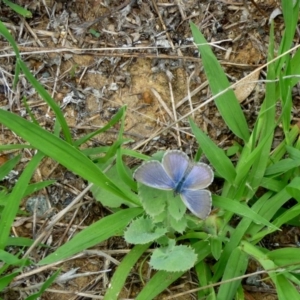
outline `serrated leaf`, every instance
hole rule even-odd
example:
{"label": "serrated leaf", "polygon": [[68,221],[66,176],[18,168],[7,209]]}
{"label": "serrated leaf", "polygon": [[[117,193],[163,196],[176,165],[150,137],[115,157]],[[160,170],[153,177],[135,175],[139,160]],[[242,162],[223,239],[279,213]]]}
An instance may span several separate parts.
{"label": "serrated leaf", "polygon": [[152,188],[139,183],[138,184],[139,196],[146,213],[151,216],[153,217],[158,215],[165,211],[165,208],[167,200],[166,191],[164,191],[157,189]]}
{"label": "serrated leaf", "polygon": [[126,230],[124,235],[125,239],[128,243],[137,244],[145,244],[154,241],[159,238],[163,236],[167,231],[166,228],[164,228],[156,226],[150,218],[146,218],[142,217],[132,221],[127,230]]}
{"label": "serrated leaf", "polygon": [[[157,271],[153,276],[146,284],[142,291],[134,298],[137,300],[152,299],[156,299],[156,296],[167,289],[169,285],[170,285],[178,278],[183,275],[183,272],[172,272],[172,273],[164,271]],[[208,241],[201,241],[191,245],[197,254],[198,258],[198,263],[210,254],[210,249]]]}
{"label": "serrated leaf", "polygon": [[165,209],[163,212],[158,215],[152,217],[153,224],[154,223],[161,223],[165,221],[167,217],[167,212]]}
{"label": "serrated leaf", "polygon": [[184,217],[179,220],[177,220],[171,216],[170,215],[169,220],[170,224],[169,224],[175,231],[179,233],[183,233],[185,230],[187,226],[187,221],[185,217]]}
{"label": "serrated leaf", "polygon": [[176,220],[181,220],[184,215],[186,211],[186,207],[180,197],[180,196],[176,195],[178,196],[174,197],[174,193],[173,191],[169,191],[168,193],[167,191],[168,210],[169,214]]}
{"label": "serrated leaf", "polygon": [[197,256],[193,249],[184,245],[173,246],[172,244],[167,247],[162,247],[155,249],[152,255],[150,260],[150,264],[153,268],[157,270],[161,270],[171,272],[185,271],[188,270],[194,266],[197,260]]}

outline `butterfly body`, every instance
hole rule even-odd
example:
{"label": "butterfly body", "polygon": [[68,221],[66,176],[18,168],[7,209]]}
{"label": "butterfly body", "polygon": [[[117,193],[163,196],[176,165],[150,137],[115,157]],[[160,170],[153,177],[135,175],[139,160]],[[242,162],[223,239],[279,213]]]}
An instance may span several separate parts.
{"label": "butterfly body", "polygon": [[177,150],[172,150],[165,153],[161,162],[153,160],[145,163],[137,168],[133,176],[137,181],[154,188],[165,190],[173,190],[175,195],[180,194],[181,198],[184,203],[192,213],[201,218],[204,219],[209,215],[211,208],[211,195],[209,191],[203,189],[210,185],[213,179],[213,173],[210,167],[203,163],[196,163],[190,162],[188,157],[184,152]]}

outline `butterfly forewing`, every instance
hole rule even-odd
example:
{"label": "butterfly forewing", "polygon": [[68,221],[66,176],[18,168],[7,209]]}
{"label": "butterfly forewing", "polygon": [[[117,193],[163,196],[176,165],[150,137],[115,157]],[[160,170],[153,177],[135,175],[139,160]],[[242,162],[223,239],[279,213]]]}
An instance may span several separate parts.
{"label": "butterfly forewing", "polygon": [[162,163],[163,166],[166,172],[176,185],[182,180],[189,165],[189,159],[187,155],[183,152],[178,150],[173,150],[166,152],[166,153],[163,158]]}
{"label": "butterfly forewing", "polygon": [[182,185],[181,190],[189,189],[194,190],[203,189],[207,187],[212,183],[213,179],[213,172],[211,168],[207,165],[203,163],[195,163],[189,172],[186,176]]}
{"label": "butterfly forewing", "polygon": [[170,190],[175,188],[174,182],[172,180],[168,175],[160,162],[156,161],[150,161],[143,164],[135,170],[134,175],[133,175],[136,180],[141,183],[150,187],[166,190]]}
{"label": "butterfly forewing", "polygon": [[184,203],[191,212],[196,216],[202,219],[204,219],[210,214],[211,208],[212,203],[211,194],[209,191],[205,190],[184,190],[180,195]]}

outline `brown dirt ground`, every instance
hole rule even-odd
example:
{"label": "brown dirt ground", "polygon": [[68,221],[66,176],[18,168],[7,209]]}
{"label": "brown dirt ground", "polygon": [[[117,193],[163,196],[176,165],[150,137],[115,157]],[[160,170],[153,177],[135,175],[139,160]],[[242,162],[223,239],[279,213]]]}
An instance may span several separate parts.
{"label": "brown dirt ground", "polygon": [[[127,146],[148,154],[168,148],[181,148],[190,155],[198,146],[191,136],[186,118],[180,122],[180,134],[174,127],[162,132],[167,126],[204,102],[211,96],[196,48],[191,41],[189,20],[197,24],[210,44],[222,41],[213,48],[232,84],[244,77],[266,62],[269,29],[268,20],[270,14],[281,5],[274,0],[262,1],[221,0],[217,1],[158,1],[150,0],[134,1],[133,5],[120,10],[119,5],[128,2],[91,0],[69,1],[37,0],[33,1],[21,0],[17,2],[32,11],[34,17],[24,20],[1,3],[1,18],[17,41],[25,61],[35,75],[57,102],[61,105],[75,138],[106,124],[121,106],[127,105],[126,135],[133,140]],[[21,75],[16,92],[10,90],[13,80],[14,56],[8,56],[13,52],[5,40],[1,38],[0,108],[10,109],[28,119],[21,99],[25,95],[34,116],[46,128],[51,130],[53,126],[53,114]],[[44,192],[54,212],[60,211],[86,186],[85,182],[49,159],[45,159],[36,174],[34,180],[56,179],[56,183]],[[87,194],[82,205],[65,216],[43,242],[48,243],[54,249],[71,238],[73,234],[107,214],[106,210],[93,200],[91,194]],[[77,277],[60,285],[53,285],[50,291],[44,294],[42,299],[84,299],[77,295],[72,292],[92,291],[101,296],[108,285],[111,273]],[[196,122],[214,141],[225,149],[233,144],[233,137],[222,120],[214,104],[210,103],[192,114]],[[243,82],[235,91],[250,124],[255,120],[264,92],[263,83]],[[60,265],[64,272],[79,268],[78,272],[83,273],[116,268],[114,264],[99,255],[91,253]],[[25,276],[16,281],[4,299],[22,299],[33,291],[30,286],[43,281],[50,270],[38,274]],[[18,236],[35,237],[43,228],[45,220],[39,218],[35,225],[31,217],[17,219],[12,232]],[[196,275],[191,270],[157,299],[161,299],[197,287]],[[116,259],[121,260],[128,247],[121,238],[114,238],[94,249],[106,251]],[[121,298],[133,298],[142,288],[137,267],[126,282]],[[246,299],[277,299],[271,288],[251,286],[245,283]],[[95,138],[85,146],[109,145],[116,139],[117,128]],[[0,144],[14,144],[20,142],[19,138],[3,127],[0,133]],[[93,28],[100,33],[99,38],[85,30],[79,34],[81,24],[99,17],[104,16]],[[282,15],[278,15],[275,20],[276,43],[280,43],[283,27]],[[24,151],[22,162],[18,167],[19,172],[30,158],[32,153]],[[264,72],[254,72],[249,82],[264,77]],[[42,254],[38,250],[31,252],[31,258],[39,260]],[[281,244],[295,243],[293,233],[284,242],[279,239]],[[152,272],[144,265],[144,281],[151,276]],[[190,294],[172,299],[195,299],[196,295]],[[10,156],[7,152],[0,157],[4,161]],[[188,89],[192,95],[191,104],[188,100]],[[66,47],[73,51],[58,50]],[[248,271],[257,270],[256,265]],[[176,106],[176,116],[172,111]],[[65,103],[67,95],[70,101]],[[159,132],[153,140],[155,132]]]}

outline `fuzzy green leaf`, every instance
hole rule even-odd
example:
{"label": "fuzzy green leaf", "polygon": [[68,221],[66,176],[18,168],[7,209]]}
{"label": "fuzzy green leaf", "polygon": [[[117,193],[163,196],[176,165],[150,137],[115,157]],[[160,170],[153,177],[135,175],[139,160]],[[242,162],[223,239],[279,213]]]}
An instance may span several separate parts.
{"label": "fuzzy green leaf", "polygon": [[[126,201],[125,201],[124,197],[119,196],[112,193],[106,189],[97,185],[94,185],[91,187],[91,191],[96,200],[102,203],[102,205],[113,208],[119,207],[123,204],[129,205],[130,204]],[[127,190],[129,194],[130,190],[128,187],[120,177],[118,174],[117,169],[115,164],[114,166],[107,171],[106,174],[119,189],[123,191]]]}
{"label": "fuzzy green leaf", "polygon": [[175,198],[174,196],[174,192],[172,191],[167,193],[168,207],[168,211],[171,216],[176,220],[181,220],[184,215],[186,211],[186,207],[181,199],[179,195],[178,194]]}
{"label": "fuzzy green leaf", "polygon": [[172,272],[184,271],[188,270],[194,266],[197,260],[197,256],[194,250],[188,246],[182,245],[177,246],[168,244],[170,245],[167,247],[162,247],[155,249],[152,255],[150,260],[150,264],[154,269],[158,270],[162,270]]}
{"label": "fuzzy green leaf", "polygon": [[170,192],[164,191],[146,186],[142,184],[138,183],[138,192],[141,202],[146,213],[152,217],[154,217],[161,214],[165,210],[167,199],[167,193],[171,193]]}
{"label": "fuzzy green leaf", "polygon": [[187,221],[185,217],[184,217],[179,220],[177,220],[170,215],[169,218],[169,220],[170,224],[169,222],[170,227],[172,227],[175,231],[180,233],[182,234],[185,230],[187,226]]}
{"label": "fuzzy green leaf", "polygon": [[125,232],[124,236],[126,241],[129,243],[136,244],[145,244],[154,241],[159,238],[163,236],[167,231],[167,229],[165,228],[160,227],[156,226],[150,218],[146,218],[142,217],[135,220],[134,219]]}

